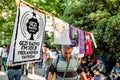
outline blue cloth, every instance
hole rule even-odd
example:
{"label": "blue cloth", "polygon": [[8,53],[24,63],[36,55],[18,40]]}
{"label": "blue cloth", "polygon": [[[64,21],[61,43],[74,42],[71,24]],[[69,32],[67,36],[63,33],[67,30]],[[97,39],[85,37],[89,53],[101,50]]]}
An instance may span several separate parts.
{"label": "blue cloth", "polygon": [[22,73],[22,69],[8,69],[8,74],[7,72],[8,78],[8,80],[15,80],[13,79],[17,80],[21,80]]}
{"label": "blue cloth", "polygon": [[41,68],[42,68],[43,60],[42,58],[38,63],[38,67]]}

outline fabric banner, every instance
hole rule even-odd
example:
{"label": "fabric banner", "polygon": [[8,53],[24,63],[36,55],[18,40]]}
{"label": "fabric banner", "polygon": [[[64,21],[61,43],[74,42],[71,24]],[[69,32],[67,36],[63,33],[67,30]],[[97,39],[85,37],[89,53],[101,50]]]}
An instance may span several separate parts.
{"label": "fabric banner", "polygon": [[53,17],[50,15],[46,15],[46,22],[45,31],[53,32]]}
{"label": "fabric banner", "polygon": [[85,49],[84,36],[84,31],[83,30],[79,30],[79,48],[80,52],[79,50],[80,54],[85,54]]}
{"label": "fabric banner", "polygon": [[10,49],[8,57],[7,63],[12,63],[13,65],[18,64],[24,63],[30,61],[35,61],[39,60],[41,56],[40,55],[40,51],[42,43],[43,35],[43,34],[45,30],[45,15],[27,6],[23,6],[25,5],[22,3],[20,3],[20,7],[17,10],[17,14],[15,22],[14,29],[13,33],[12,40],[10,47]]}
{"label": "fabric banner", "polygon": [[69,35],[69,24],[55,17],[54,18],[54,43],[57,44],[68,45],[72,44],[71,43]]}
{"label": "fabric banner", "polygon": [[88,55],[92,54],[92,47],[90,39],[90,32],[86,32],[85,35],[86,33],[86,55]]}
{"label": "fabric banner", "polygon": [[74,27],[75,26],[70,25],[70,34],[69,32],[71,42],[71,46],[73,46],[72,55],[73,57],[78,58],[79,53],[79,49],[78,38],[78,28]]}
{"label": "fabric banner", "polygon": [[[76,46],[77,48],[78,44],[78,31],[79,29],[75,27],[74,28],[71,24],[70,27],[70,32],[69,32],[71,43],[72,46]],[[79,51],[78,50],[78,52],[79,52]]]}
{"label": "fabric banner", "polygon": [[95,39],[93,33],[90,33],[93,43],[95,48],[97,48],[97,43],[96,45]]}

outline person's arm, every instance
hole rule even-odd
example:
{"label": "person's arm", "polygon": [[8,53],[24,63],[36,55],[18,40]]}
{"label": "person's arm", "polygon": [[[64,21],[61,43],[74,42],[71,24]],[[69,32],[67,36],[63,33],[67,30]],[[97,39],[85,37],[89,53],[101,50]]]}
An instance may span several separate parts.
{"label": "person's arm", "polygon": [[90,79],[93,80],[94,80],[94,78]]}
{"label": "person's arm", "polygon": [[49,60],[51,58],[49,53],[47,53],[46,52],[45,57],[46,55],[45,60]]}
{"label": "person's arm", "polygon": [[103,74],[101,77],[101,80],[107,80],[105,76]]}
{"label": "person's arm", "polygon": [[105,65],[103,63],[100,69],[101,72],[105,72]]}
{"label": "person's arm", "polygon": [[8,62],[7,67],[11,67],[12,65],[13,64],[9,63]]}
{"label": "person's arm", "polygon": [[50,58],[50,56],[48,56],[47,55],[46,60],[49,60]]}
{"label": "person's arm", "polygon": [[55,69],[53,64],[52,63],[49,69],[48,78],[48,80],[52,80],[53,78],[53,74],[54,76]]}
{"label": "person's arm", "polygon": [[20,0],[16,0],[16,6],[19,7],[20,5]]}
{"label": "person's arm", "polygon": [[120,77],[120,74],[117,74],[117,77]]}
{"label": "person's arm", "polygon": [[116,77],[117,77],[117,76],[114,71],[115,67],[114,66],[110,74]]}
{"label": "person's arm", "polygon": [[79,65],[77,71],[78,75],[79,73],[80,75],[83,79],[83,80],[87,80],[87,77],[84,71],[84,70],[80,64]]}
{"label": "person's arm", "polygon": [[85,72],[81,72],[80,75],[83,79],[83,80],[87,80],[87,78]]}
{"label": "person's arm", "polygon": [[117,75],[120,77],[120,74]]}
{"label": "person's arm", "polygon": [[112,70],[110,74],[114,76],[116,76],[114,72],[114,70]]}
{"label": "person's arm", "polygon": [[48,74],[48,80],[52,80],[53,79],[53,75],[50,71]]}
{"label": "person's arm", "polygon": [[117,78],[120,77],[120,74],[116,74],[115,71],[116,67],[113,67],[112,72],[111,70],[111,75],[114,75],[116,79]]}
{"label": "person's arm", "polygon": [[91,67],[91,71],[92,70],[97,67],[97,64],[95,64],[95,65]]}

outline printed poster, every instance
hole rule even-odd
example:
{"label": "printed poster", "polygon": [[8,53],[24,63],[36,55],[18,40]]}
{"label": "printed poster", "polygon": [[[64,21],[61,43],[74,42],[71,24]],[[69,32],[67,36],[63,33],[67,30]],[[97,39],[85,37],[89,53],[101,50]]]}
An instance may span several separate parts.
{"label": "printed poster", "polygon": [[40,55],[41,46],[42,44],[43,34],[45,30],[45,16],[44,14],[37,11],[27,6],[23,6],[22,2],[17,10],[17,14],[15,23],[14,28],[12,39],[12,42],[11,42],[9,54],[7,62],[9,63],[11,62],[13,64],[17,64],[26,62],[31,61],[35,61],[39,60],[41,56]]}
{"label": "printed poster", "polygon": [[71,44],[69,33],[69,24],[57,18],[54,18],[54,43],[56,44],[69,45]]}

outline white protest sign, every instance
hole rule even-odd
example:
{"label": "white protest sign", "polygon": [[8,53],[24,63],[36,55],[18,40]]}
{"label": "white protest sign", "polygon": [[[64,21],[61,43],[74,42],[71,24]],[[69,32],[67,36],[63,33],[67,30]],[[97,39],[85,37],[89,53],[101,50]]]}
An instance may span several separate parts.
{"label": "white protest sign", "polygon": [[15,23],[14,28],[13,37],[12,35],[12,40],[9,53],[8,59],[8,63],[12,61],[12,64],[17,64],[26,62],[31,61],[35,61],[39,60],[41,56],[40,55],[41,44],[42,45],[43,34],[45,30],[45,15],[42,13],[38,12],[38,11],[31,8],[27,6],[23,6],[22,2],[17,10],[17,14]]}

